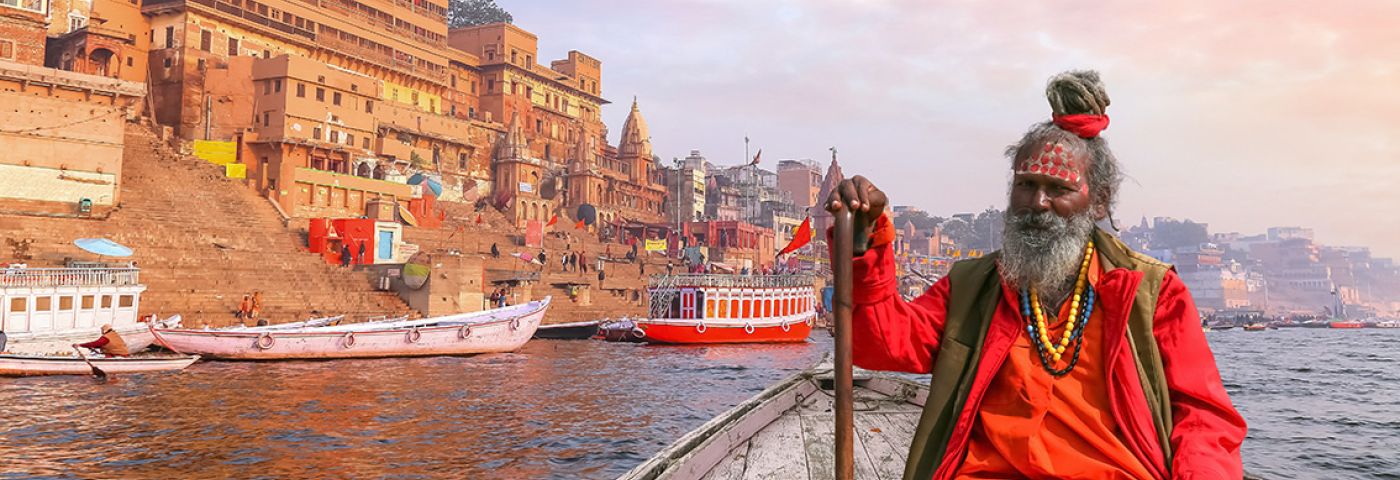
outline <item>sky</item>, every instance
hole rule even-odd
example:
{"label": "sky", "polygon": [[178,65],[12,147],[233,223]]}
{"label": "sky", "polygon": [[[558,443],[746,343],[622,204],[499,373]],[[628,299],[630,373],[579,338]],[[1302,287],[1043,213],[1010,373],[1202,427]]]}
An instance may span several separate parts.
{"label": "sky", "polygon": [[712,163],[743,163],[747,136],[769,170],[781,159],[813,159],[826,168],[834,145],[846,176],[864,175],[890,195],[892,203],[920,207],[937,216],[1004,207],[1010,166],[1001,152],[1031,125],[1050,116],[1043,89],[1049,76],[1068,69],[1098,69],[1108,89],[1112,124],[1104,134],[1127,173],[1114,216],[1122,226],[1159,215],[1208,223],[1212,232],[1262,233],[1269,226],[1310,226],[1323,244],[1368,246],[1379,256],[1400,257],[1400,27],[1400,1],[1333,2],[1256,0],[1153,2],[1051,2],[819,0],[623,0],[595,1],[497,0],[521,27],[538,35],[542,64],[576,49],[602,60],[604,116],[614,143],[634,95],[650,129],[655,153],[667,161],[699,149]]}

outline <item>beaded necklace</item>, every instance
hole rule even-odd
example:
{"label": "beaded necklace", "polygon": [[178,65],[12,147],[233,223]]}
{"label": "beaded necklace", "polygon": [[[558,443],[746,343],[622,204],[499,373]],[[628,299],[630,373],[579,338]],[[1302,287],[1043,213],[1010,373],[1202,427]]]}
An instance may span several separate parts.
{"label": "beaded necklace", "polygon": [[[1093,288],[1088,286],[1088,270],[1094,251],[1094,244],[1092,240],[1086,245],[1084,258],[1080,267],[1064,328],[1058,343],[1052,341],[1038,294],[1034,288],[1021,290],[1020,297],[1023,317],[1027,320],[1026,330],[1033,344],[1035,344],[1042,367],[1053,376],[1060,377],[1069,373],[1076,365],[1082,348],[1084,328],[1090,318],[1095,302],[1096,294]],[[1072,344],[1073,348],[1069,363],[1062,369],[1056,368],[1065,352]]]}

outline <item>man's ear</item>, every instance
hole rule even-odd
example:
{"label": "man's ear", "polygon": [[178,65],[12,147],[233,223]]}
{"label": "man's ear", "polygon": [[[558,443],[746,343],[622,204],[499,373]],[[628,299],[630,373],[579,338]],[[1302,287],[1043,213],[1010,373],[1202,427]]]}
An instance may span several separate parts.
{"label": "man's ear", "polygon": [[1104,205],[1097,203],[1091,206],[1091,210],[1093,217],[1096,222],[1102,221],[1109,216],[1108,208]]}

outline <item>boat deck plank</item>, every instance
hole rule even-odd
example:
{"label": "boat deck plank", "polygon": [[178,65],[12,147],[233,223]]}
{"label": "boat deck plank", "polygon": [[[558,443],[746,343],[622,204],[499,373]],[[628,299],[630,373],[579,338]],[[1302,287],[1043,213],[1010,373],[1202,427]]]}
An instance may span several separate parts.
{"label": "boat deck plank", "polygon": [[807,465],[803,458],[803,435],[800,417],[786,413],[755,434],[749,443],[748,454],[743,476],[743,480],[762,480],[796,479],[808,477]]}
{"label": "boat deck plank", "polygon": [[744,474],[750,442],[744,442],[736,447],[708,473],[702,477],[702,480],[741,480]]}
{"label": "boat deck plank", "polygon": [[894,417],[884,414],[866,414],[854,416],[854,429],[864,448],[864,453],[872,463],[879,478],[883,480],[898,480],[902,477],[909,445],[912,437],[903,438],[901,430],[891,424],[893,422],[902,423],[903,418]]}

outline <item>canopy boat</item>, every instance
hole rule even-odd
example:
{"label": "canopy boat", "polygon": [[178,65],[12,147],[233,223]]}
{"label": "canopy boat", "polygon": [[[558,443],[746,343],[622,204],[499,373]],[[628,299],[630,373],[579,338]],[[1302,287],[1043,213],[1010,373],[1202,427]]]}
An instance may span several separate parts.
{"label": "canopy boat", "polygon": [[550,297],[541,300],[497,309],[416,320],[401,320],[279,330],[247,331],[172,329],[151,328],[159,344],[173,351],[217,359],[250,360],[328,359],[455,355],[507,352],[516,350],[529,340],[540,324],[550,303]]}
{"label": "canopy boat", "polygon": [[[832,365],[825,363],[794,375],[772,386],[687,434],[668,447],[622,476],[620,480],[741,478],[828,479],[833,477],[835,466]],[[902,478],[908,452],[927,392],[926,386],[890,375],[857,370],[854,375],[855,478]]]}
{"label": "canopy boat", "polygon": [[539,326],[532,338],[547,339],[588,339],[593,337],[598,333],[600,321],[599,320],[546,325]]}
{"label": "canopy boat", "polygon": [[[0,376],[80,375],[90,375],[94,372],[84,358],[73,356],[0,355]],[[154,356],[120,357],[88,357],[92,365],[109,374],[117,374],[174,371],[182,370],[201,358],[197,355],[156,355]]]}
{"label": "canopy boat", "polygon": [[1376,328],[1400,328],[1400,320],[1384,320],[1376,323]]}
{"label": "canopy boat", "polygon": [[[71,344],[91,341],[99,336],[101,325],[110,325],[126,342],[129,350],[134,353],[146,348],[153,339],[144,320],[139,318],[140,298],[146,287],[139,282],[139,269],[91,262],[73,263],[71,268],[30,268],[21,264],[12,264],[0,270],[0,329],[8,336],[6,351],[13,354],[40,355],[69,351]],[[177,316],[165,322],[179,322]]]}
{"label": "canopy boat", "polygon": [[816,317],[816,296],[812,277],[807,275],[759,275],[684,274],[653,276],[649,286],[650,318],[635,321],[646,341],[657,343],[748,343],[801,342],[807,339]]}

